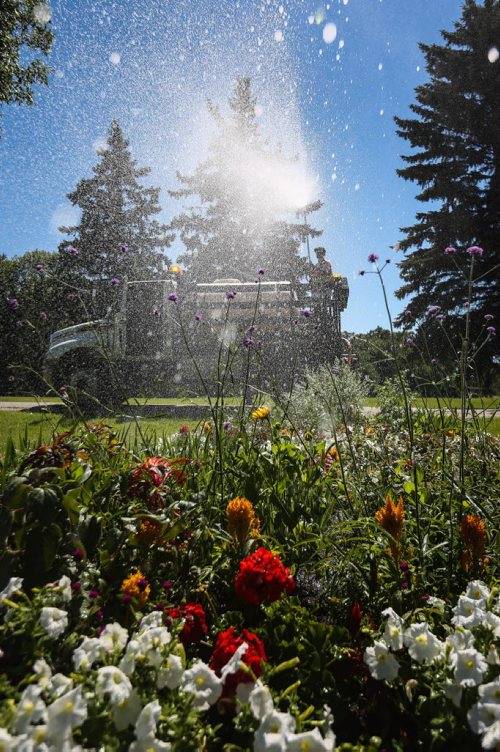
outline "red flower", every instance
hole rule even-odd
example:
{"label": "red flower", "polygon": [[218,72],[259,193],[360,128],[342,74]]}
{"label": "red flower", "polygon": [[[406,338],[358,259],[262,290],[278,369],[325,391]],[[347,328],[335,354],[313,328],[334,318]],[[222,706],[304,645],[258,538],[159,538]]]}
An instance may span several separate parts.
{"label": "red flower", "polygon": [[170,460],[160,457],[152,457],[141,463],[137,468],[132,471],[129,483],[129,493],[134,497],[140,497],[149,502],[153,506],[158,506],[162,502],[161,490],[170,491],[169,484],[172,481],[179,486],[183,486],[187,478],[186,472],[182,466],[191,461],[186,458],[175,458]]}
{"label": "red flower", "polygon": [[252,670],[254,676],[242,669],[233,674],[226,676],[223,695],[228,696],[234,695],[238,684],[251,682],[262,674],[263,668],[262,663],[268,660],[262,640],[255,634],[246,629],[242,629],[241,636],[235,636],[235,627],[231,627],[218,634],[217,641],[210,662],[210,666],[219,677],[223,668],[239,647],[245,642],[248,647],[242,658],[242,662]]}
{"label": "red flower", "polygon": [[349,628],[351,635],[353,639],[358,636],[361,625],[362,618],[363,614],[359,603],[355,602],[352,607],[350,617]]}
{"label": "red flower", "polygon": [[191,644],[199,641],[206,635],[208,631],[206,623],[206,614],[201,604],[188,602],[184,605],[167,609],[164,612],[173,619],[184,619],[184,625],[179,635],[180,639],[184,645]]}
{"label": "red flower", "polygon": [[236,595],[248,603],[258,605],[264,601],[272,602],[280,598],[283,591],[289,593],[293,592],[295,585],[290,570],[283,565],[279,556],[261,546],[257,551],[240,562],[239,569],[235,582]]}

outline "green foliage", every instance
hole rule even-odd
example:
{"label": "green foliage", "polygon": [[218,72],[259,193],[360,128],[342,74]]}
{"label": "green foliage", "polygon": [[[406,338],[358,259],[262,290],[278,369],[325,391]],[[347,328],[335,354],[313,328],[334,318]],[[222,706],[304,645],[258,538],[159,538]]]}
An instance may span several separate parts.
{"label": "green foliage", "polygon": [[36,54],[48,55],[51,49],[53,38],[50,22],[50,12],[47,6],[37,0],[3,0],[1,8],[0,47],[0,104],[24,104],[31,105],[35,102],[33,87],[37,84],[47,84],[50,68]]}

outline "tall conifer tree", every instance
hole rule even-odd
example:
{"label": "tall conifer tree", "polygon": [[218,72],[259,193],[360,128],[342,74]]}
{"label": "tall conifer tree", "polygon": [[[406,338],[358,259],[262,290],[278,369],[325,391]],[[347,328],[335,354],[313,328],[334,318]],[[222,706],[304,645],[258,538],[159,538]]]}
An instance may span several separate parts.
{"label": "tall conifer tree", "polygon": [[[300,254],[301,243],[308,237],[316,237],[320,232],[310,227],[306,220],[289,222],[290,214],[298,209],[300,191],[292,197],[296,163],[277,150],[273,150],[260,134],[256,112],[256,103],[249,78],[238,78],[229,101],[229,113],[224,117],[217,107],[209,102],[208,106],[217,128],[207,159],[189,176],[177,174],[182,187],[169,193],[179,199],[195,199],[195,203],[173,219],[170,228],[178,232],[186,250],[180,258],[197,281],[212,281],[218,277],[230,277],[253,282],[258,268],[263,267],[272,278],[297,279],[303,274],[305,266]],[[302,208],[301,216],[319,208],[320,202]]]}
{"label": "tall conifer tree", "polygon": [[106,148],[98,152],[100,160],[93,168],[93,176],[79,181],[75,189],[68,197],[72,204],[82,210],[79,225],[60,229],[72,237],[71,241],[64,241],[58,249],[65,258],[67,271],[82,284],[90,285],[98,281],[117,285],[126,277],[134,280],[152,278],[160,274],[169,261],[164,252],[174,237],[167,233],[167,227],[154,218],[160,212],[158,188],[145,187],[138,181],[149,174],[150,168],[138,167],[131,154],[121,128],[115,120],[111,125]]}
{"label": "tall conifer tree", "polygon": [[[415,225],[401,229],[407,235],[401,244],[401,250],[415,249],[399,264],[404,283],[397,293],[398,297],[412,296],[409,308],[418,321],[424,318],[429,305],[438,305],[453,318],[464,313],[463,303],[467,295],[467,278],[470,259],[465,250],[474,245],[484,248],[484,257],[475,257],[475,276],[482,278],[475,284],[472,318],[477,327],[484,326],[484,314],[500,314],[500,276],[496,267],[500,260],[500,63],[497,50],[500,37],[500,0],[484,0],[484,4],[471,0],[465,0],[461,20],[455,23],[453,31],[441,31],[444,44],[420,45],[425,57],[429,81],[416,88],[416,103],[410,106],[415,118],[395,118],[399,135],[410,143],[413,152],[403,158],[407,165],[397,174],[418,184],[422,191],[416,197],[426,205],[427,210],[417,213]],[[457,248],[457,253],[443,252],[449,246]]]}

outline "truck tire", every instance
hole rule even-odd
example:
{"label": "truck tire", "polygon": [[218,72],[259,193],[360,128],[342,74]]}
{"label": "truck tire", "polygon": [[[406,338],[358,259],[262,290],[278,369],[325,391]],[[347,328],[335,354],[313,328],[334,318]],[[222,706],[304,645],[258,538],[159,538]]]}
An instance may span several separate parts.
{"label": "truck tire", "polygon": [[122,401],[123,392],[115,384],[108,363],[92,354],[81,353],[65,363],[65,380],[68,387],[68,397],[85,416],[98,415],[106,415],[119,409]]}

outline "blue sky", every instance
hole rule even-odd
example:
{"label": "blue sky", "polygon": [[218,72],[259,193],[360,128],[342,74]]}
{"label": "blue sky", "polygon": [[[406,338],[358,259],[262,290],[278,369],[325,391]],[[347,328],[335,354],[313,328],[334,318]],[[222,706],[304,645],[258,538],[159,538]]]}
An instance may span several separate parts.
{"label": "blue sky", "polygon": [[[334,0],[322,4],[301,0],[207,0],[200,2],[157,0],[52,0],[51,6],[55,43],[49,62],[54,68],[48,88],[40,88],[35,108],[4,107],[3,136],[0,142],[0,252],[15,256],[36,248],[54,251],[63,237],[56,228],[75,219],[66,195],[97,161],[96,150],[104,142],[112,117],[121,123],[138,164],[152,167],[146,184],[161,187],[162,220],[168,222],[182,207],[166,193],[177,187],[176,170],[187,173],[206,156],[213,127],[206,109],[207,96],[225,108],[236,75],[251,76],[257,96],[262,133],[292,156],[297,154],[312,200],[320,198],[325,205],[313,218],[335,269],[349,278],[351,296],[342,324],[345,330],[362,332],[388,323],[375,275],[358,277],[358,270],[368,268],[368,253],[393,260],[385,272],[394,315],[406,304],[391,297],[400,284],[396,266],[398,254],[388,248],[402,237],[400,227],[411,224],[421,206],[415,199],[416,187],[395,174],[410,146],[395,135],[394,115],[407,116],[416,86],[428,80],[418,42],[440,42],[440,29],[450,29],[461,16],[461,0]],[[176,243],[169,254],[174,257],[182,249]]]}

